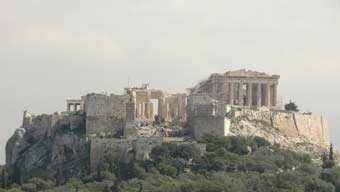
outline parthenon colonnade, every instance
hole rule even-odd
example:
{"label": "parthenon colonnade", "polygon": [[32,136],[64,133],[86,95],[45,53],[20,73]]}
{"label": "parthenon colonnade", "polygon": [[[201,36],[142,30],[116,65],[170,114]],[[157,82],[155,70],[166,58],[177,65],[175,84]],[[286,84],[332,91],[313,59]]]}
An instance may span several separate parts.
{"label": "parthenon colonnade", "polygon": [[206,80],[201,82],[194,87],[190,89],[191,94],[197,94],[204,93],[209,95],[213,98],[222,101],[227,104],[232,105],[254,106],[258,106],[277,107],[277,88],[280,75],[269,75],[265,73],[253,71],[243,69],[241,70],[233,71],[229,71],[225,73],[217,73],[213,74]]}
{"label": "parthenon colonnade", "polygon": [[277,106],[277,84],[270,82],[264,83],[266,82],[257,82],[255,83],[250,80],[249,81],[245,80],[241,81],[228,81],[227,79],[226,86],[227,90],[224,92],[227,96],[226,100],[225,98],[226,103],[233,105],[256,106],[264,106],[273,107]]}
{"label": "parthenon colonnade", "polygon": [[[277,90],[279,75],[270,75],[263,73],[253,71],[239,70],[237,71],[230,71],[223,74],[223,80],[215,74],[215,79],[212,75],[211,79],[213,82],[216,81],[220,83],[223,81],[223,89],[221,90],[224,100],[228,104],[234,105],[253,106],[258,106],[277,107]],[[212,92],[217,92],[218,90],[214,91]]]}

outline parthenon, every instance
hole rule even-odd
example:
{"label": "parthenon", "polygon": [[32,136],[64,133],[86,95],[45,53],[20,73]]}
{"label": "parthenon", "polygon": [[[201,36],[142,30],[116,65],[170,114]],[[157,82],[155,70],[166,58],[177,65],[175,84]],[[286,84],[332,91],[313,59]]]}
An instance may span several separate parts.
{"label": "parthenon", "polygon": [[191,94],[196,94],[205,93],[215,99],[222,101],[226,104],[232,105],[257,106],[277,107],[277,91],[278,81],[280,77],[279,75],[270,75],[263,73],[253,71],[249,71],[242,69],[244,70],[230,71],[223,74],[212,74],[207,80],[200,83],[194,87],[190,89]]}

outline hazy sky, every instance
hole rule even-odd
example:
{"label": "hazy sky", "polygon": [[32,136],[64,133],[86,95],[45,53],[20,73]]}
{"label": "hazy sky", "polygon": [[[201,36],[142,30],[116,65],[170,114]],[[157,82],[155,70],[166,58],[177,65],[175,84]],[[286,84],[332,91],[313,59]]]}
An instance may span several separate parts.
{"label": "hazy sky", "polygon": [[96,0],[0,0],[0,144],[0,163],[4,163],[6,141],[21,124],[23,110],[26,109],[37,114],[65,110],[65,98],[77,98],[89,92],[110,92],[120,94],[130,78],[130,84],[137,85],[147,82],[154,88],[159,88],[172,92],[182,92],[212,73],[244,68],[281,75],[279,91],[284,101],[293,100],[304,110],[324,115],[329,119],[332,140],[339,148],[340,140],[339,98],[340,68],[340,0],[170,0]]}

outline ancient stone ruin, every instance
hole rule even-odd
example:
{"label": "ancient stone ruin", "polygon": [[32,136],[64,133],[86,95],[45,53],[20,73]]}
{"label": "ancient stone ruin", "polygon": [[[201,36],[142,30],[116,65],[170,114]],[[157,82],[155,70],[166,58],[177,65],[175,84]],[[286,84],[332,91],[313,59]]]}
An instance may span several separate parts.
{"label": "ancient stone ruin", "polygon": [[207,93],[211,97],[218,100],[222,101],[226,104],[232,105],[251,106],[258,106],[277,107],[277,91],[278,81],[280,77],[279,75],[270,75],[254,71],[239,70],[237,71],[230,71],[223,74],[212,74],[209,79],[200,83],[194,87],[190,89],[190,94],[196,94]]}
{"label": "ancient stone ruin", "polygon": [[[198,146],[204,152],[206,147],[195,142],[206,133],[213,132],[217,134],[227,136],[233,127],[237,126],[237,121],[244,118],[250,121],[259,122],[266,126],[279,131],[291,139],[302,137],[310,142],[321,145],[329,145],[329,137],[327,121],[322,116],[284,111],[279,108],[277,100],[278,96],[277,90],[279,75],[271,75],[253,71],[239,70],[231,71],[221,74],[213,74],[206,80],[189,89],[189,93],[169,94],[161,90],[149,88],[149,85],[145,84],[140,87],[125,87],[123,95],[90,93],[78,99],[66,100],[66,112],[37,116],[25,110],[22,127],[6,146],[7,164],[15,163],[21,146],[19,144],[24,134],[32,133],[33,139],[45,136],[51,137],[57,133],[60,129],[83,130],[86,137],[86,142],[90,145],[89,150],[90,166],[93,170],[107,155],[120,161],[128,161],[132,159],[142,160],[150,158],[151,148],[164,142],[176,142],[177,144],[192,143]],[[76,141],[71,135],[66,142],[71,144]],[[55,160],[59,154],[55,153]],[[56,149],[63,148],[57,145]]]}

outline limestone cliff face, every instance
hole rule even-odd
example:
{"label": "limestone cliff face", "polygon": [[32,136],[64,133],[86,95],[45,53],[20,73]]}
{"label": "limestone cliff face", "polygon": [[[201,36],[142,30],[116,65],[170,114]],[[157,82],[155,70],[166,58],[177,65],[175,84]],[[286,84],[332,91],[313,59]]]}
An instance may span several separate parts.
{"label": "limestone cliff face", "polygon": [[327,121],[323,116],[317,115],[298,113],[276,110],[268,110],[268,108],[264,108],[259,110],[241,109],[233,109],[230,113],[231,118],[241,118],[259,122],[259,121],[269,125],[269,126],[279,130],[279,133],[290,138],[304,138],[306,142],[318,145],[322,145],[329,146],[330,143],[329,138],[329,130]]}
{"label": "limestone cliff face", "polygon": [[6,147],[6,165],[9,172],[10,178],[14,181],[21,183],[32,177],[56,177],[58,174],[62,177],[80,176],[85,171],[86,171],[89,164],[89,147],[88,143],[83,136],[85,130],[83,114],[62,115],[56,114],[51,115],[44,115],[35,117],[31,123],[24,128],[17,129],[13,135],[8,141]]}
{"label": "limestone cliff face", "polygon": [[[324,152],[327,154],[329,153],[329,144],[327,143],[314,142],[310,139],[311,138],[301,134],[300,135],[288,133],[286,131],[274,126],[268,122],[261,120],[250,118],[250,116],[239,116],[232,119],[229,135],[236,135],[241,136],[252,137],[256,136],[264,138],[272,144],[276,144],[288,149],[301,153],[306,153],[310,155],[315,162],[321,163],[321,157]],[[339,153],[335,152],[335,157],[337,162],[340,162],[340,157]]]}

